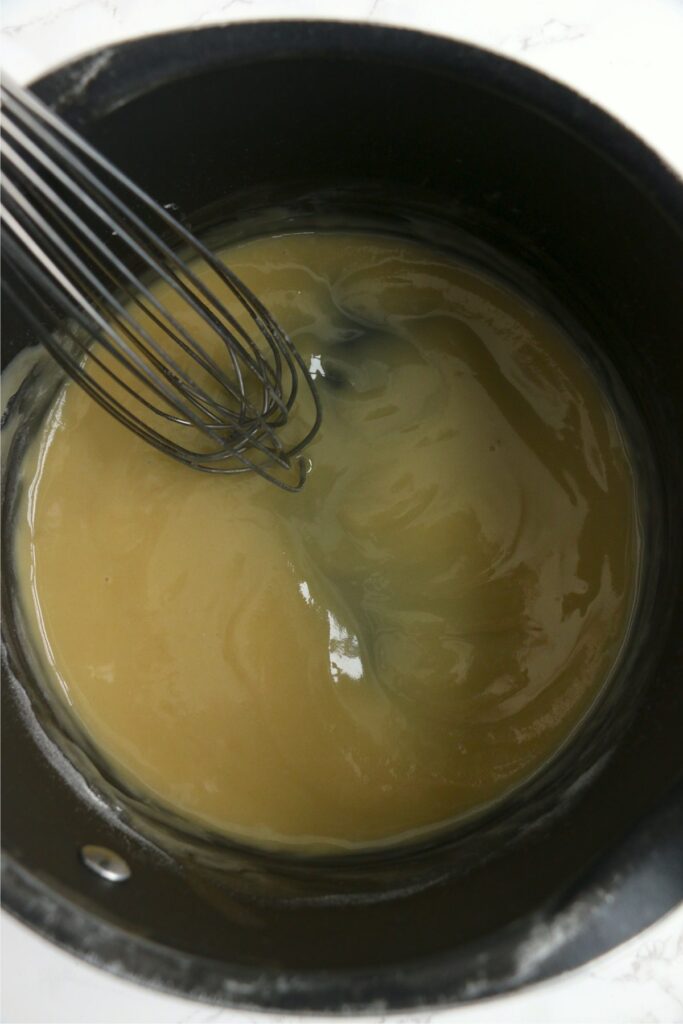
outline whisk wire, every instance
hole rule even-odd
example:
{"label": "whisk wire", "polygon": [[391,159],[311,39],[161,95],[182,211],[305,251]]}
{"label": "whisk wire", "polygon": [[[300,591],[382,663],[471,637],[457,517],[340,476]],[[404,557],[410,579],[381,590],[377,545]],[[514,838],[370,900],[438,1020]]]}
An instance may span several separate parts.
{"label": "whisk wire", "polygon": [[[320,429],[321,409],[316,387],[299,352],[258,298],[180,223],[31,94],[5,79],[2,84],[2,111],[6,140],[3,150],[3,195],[0,211],[6,232],[5,254],[21,284],[2,281],[62,367],[109,412],[156,448],[198,469],[215,473],[255,472],[289,491],[300,489],[307,469],[299,454]],[[229,360],[226,367],[144,281],[159,278],[200,326],[201,337],[209,331]],[[153,221],[200,260],[237,305],[236,313],[151,225]],[[306,382],[312,411],[299,439],[284,442],[282,432],[298,399],[300,380]],[[289,470],[296,461],[298,481],[274,473],[273,467]],[[175,437],[184,429],[196,432],[191,446]],[[120,401],[104,381],[121,388],[131,401]],[[174,428],[173,436],[152,423],[157,420]],[[198,445],[200,435],[210,444]],[[149,415],[139,416],[138,405]]]}
{"label": "whisk wire", "polygon": [[[183,288],[185,295],[194,311],[205,315],[217,329],[221,330],[221,324],[208,308],[189,290],[185,288],[179,278],[149,256],[129,232],[107,214],[103,203],[99,206],[85,193],[79,190],[79,184],[73,180],[73,175],[67,176],[46,154],[44,148],[39,148],[14,125],[8,125],[9,131],[35,159],[111,230],[123,238],[135,253],[147,263],[149,269],[168,283],[173,282]],[[37,175],[33,174],[26,163],[22,162],[21,169],[32,185],[45,193],[50,201],[85,234],[88,240],[115,263],[117,270],[139,287],[134,275],[84,223]],[[173,326],[183,334],[184,344],[173,334],[172,338],[188,352],[188,344],[194,351],[203,367],[218,375],[223,385],[230,388],[230,383],[218,366],[196,342],[177,320],[173,319]],[[84,177],[100,194],[105,203],[112,199],[117,200],[75,159],[74,168],[80,177]],[[250,344],[250,339],[230,313],[225,311],[227,318]],[[50,142],[64,157],[63,147],[46,133],[45,142]],[[142,289],[149,300],[162,312],[162,306],[147,289]],[[248,353],[241,351],[252,371],[257,368],[249,360]],[[266,365],[255,347],[254,351],[260,362],[259,369],[263,369]],[[16,162],[21,158],[10,148],[10,154]],[[238,361],[234,357],[234,366],[237,373],[241,374]],[[175,372],[182,376],[182,372],[176,364]],[[161,321],[157,321],[165,330],[171,336]]]}
{"label": "whisk wire", "polygon": [[[129,410],[93,377],[81,370],[81,364],[74,362],[67,353],[62,342],[50,350],[58,363],[77,383],[112,415],[136,434],[155,448],[177,459],[182,448],[159,433],[150,429],[137,417],[130,414]],[[50,296],[56,287],[47,279],[43,288],[36,285],[32,276],[22,278],[22,284],[28,292],[30,302],[22,297],[14,284],[4,282],[3,286],[16,303],[22,305],[27,322],[39,333],[45,331],[44,322],[33,310],[39,308],[45,318],[51,320],[55,332],[67,337],[78,346],[84,346],[83,338],[73,329],[63,323],[46,300],[46,294]],[[270,480],[257,464],[244,453],[243,458],[245,470],[251,469]],[[303,484],[304,474],[300,467],[298,487],[273,481],[289,490],[298,489]],[[208,465],[200,467],[206,472],[225,473],[223,469]],[[64,307],[76,322],[77,311],[66,302]],[[284,468],[289,468],[289,462],[274,455],[274,460]],[[188,451],[188,464],[192,465],[193,452]],[[93,323],[91,333],[95,332],[97,325]],[[103,364],[106,372],[111,373],[110,368]],[[79,318],[77,322],[81,326],[84,322]],[[99,362],[95,354],[89,356]],[[130,387],[122,383],[124,389]]]}
{"label": "whisk wire", "polygon": [[[140,347],[140,343],[131,329],[136,328],[152,351],[151,361],[159,368],[164,367],[165,350],[135,321],[129,311],[108,292],[105,285],[88,267],[79,256],[45,220],[31,202],[17,190],[11,181],[5,181],[5,188],[10,198],[22,212],[34,230],[39,232],[44,249],[60,252],[67,261],[67,266],[81,276],[78,289],[56,264],[45,256],[26,233],[22,231],[22,239],[36,258],[43,261],[56,280],[88,309],[83,283],[90,284],[93,293],[105,304],[108,300],[112,317],[116,314],[127,323],[129,337]],[[42,182],[9,146],[8,150],[17,167],[24,172],[29,185],[44,193],[53,205],[55,217],[65,232],[73,237],[71,221],[87,240],[106,253],[104,245],[59,197]],[[146,371],[145,363],[129,351],[125,358],[130,358],[137,364],[134,371],[138,377],[146,376],[151,387],[155,386],[153,375]],[[169,355],[167,361],[178,382],[183,381],[190,386],[191,380]],[[114,254],[109,253],[110,260],[132,281],[136,279]],[[217,405],[206,392],[201,392],[202,398],[210,405]],[[17,231],[17,221],[8,213],[6,220]],[[82,243],[80,251],[86,251],[92,260],[94,253]],[[161,308],[152,295],[143,285],[142,291]],[[110,346],[111,355],[121,360],[121,354]],[[112,330],[106,330],[107,335],[112,339]],[[58,216],[62,212],[68,220]],[[103,270],[102,265],[98,259],[98,267]],[[166,397],[172,399],[167,391]]]}
{"label": "whisk wire", "polygon": [[[40,140],[46,142],[63,158],[67,157],[71,162],[70,173],[76,172],[77,176],[97,193],[103,206],[112,205],[122,217],[136,228],[196,286],[215,302],[215,299],[195,276],[144,222],[137,218],[132,210],[116,196],[73,155],[68,153],[58,139],[45,130]],[[148,205],[155,205],[138,189],[124,178],[78,136],[56,118],[52,117],[48,121],[54,124],[58,131],[99,164],[115,179],[124,181],[136,197],[143,198]],[[109,226],[131,245],[136,254],[149,262],[151,269],[170,284],[169,276],[165,268],[157,262],[149,261],[144,249],[132,242],[130,224],[126,232],[122,222],[110,221]],[[244,287],[222,264],[218,264],[221,278],[227,280],[233,294],[241,294],[246,307],[255,299]],[[221,311],[232,328],[237,331],[263,365],[260,353],[250,337],[227,309],[222,305]],[[15,102],[10,107],[28,123],[36,127],[36,120]],[[98,216],[102,217],[102,210],[90,202],[87,193],[72,189],[80,199],[91,207]],[[276,372],[280,372],[280,352],[265,335],[276,360]],[[253,317],[268,317],[267,310],[256,310],[256,301],[251,309]],[[221,327],[209,308],[204,307],[204,311],[214,325]],[[71,178],[62,175],[62,182],[72,188]],[[191,238],[178,223],[174,223],[174,227]],[[172,275],[174,282],[184,287],[176,275]],[[172,219],[163,210],[163,219]],[[271,326],[279,332],[277,325],[272,321]],[[211,263],[216,264],[215,257],[211,256]],[[163,208],[154,211],[161,215]],[[274,393],[273,397],[277,402],[278,396]],[[186,295],[194,295],[186,290]]]}

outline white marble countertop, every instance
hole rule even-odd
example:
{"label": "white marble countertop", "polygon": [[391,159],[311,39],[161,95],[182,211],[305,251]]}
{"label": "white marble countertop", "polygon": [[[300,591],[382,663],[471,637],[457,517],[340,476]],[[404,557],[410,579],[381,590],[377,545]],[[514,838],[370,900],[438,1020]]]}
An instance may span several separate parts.
{"label": "white marble countertop", "polygon": [[[26,81],[88,50],[143,33],[222,22],[277,17],[314,17],[408,26],[464,39],[523,61],[570,85],[620,118],[683,174],[683,0],[252,0],[2,0],[2,63],[17,79]],[[397,1024],[613,1024],[683,1024],[683,905],[647,931],[606,956],[571,974],[510,996],[435,1013],[389,1018]],[[160,994],[110,976],[61,952],[3,913],[2,918],[2,1020],[11,1024],[81,1024],[152,1024],[253,1024],[266,1020],[294,1020],[219,1009]]]}

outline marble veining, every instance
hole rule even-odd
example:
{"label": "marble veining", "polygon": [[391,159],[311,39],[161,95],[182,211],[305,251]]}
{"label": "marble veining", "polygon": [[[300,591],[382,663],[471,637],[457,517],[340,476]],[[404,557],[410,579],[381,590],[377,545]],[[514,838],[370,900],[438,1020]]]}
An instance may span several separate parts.
{"label": "marble veining", "polygon": [[539,30],[528,35],[521,36],[516,44],[514,38],[509,41],[512,46],[518,45],[521,52],[540,46],[546,46],[565,43],[584,38],[586,34],[586,26],[571,25],[554,18],[543,23]]}

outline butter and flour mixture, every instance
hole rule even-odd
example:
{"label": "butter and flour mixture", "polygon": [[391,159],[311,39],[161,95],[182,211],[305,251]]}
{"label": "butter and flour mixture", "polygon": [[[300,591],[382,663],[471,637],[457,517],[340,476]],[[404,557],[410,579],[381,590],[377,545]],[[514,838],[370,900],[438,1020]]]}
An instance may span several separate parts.
{"label": "butter and flour mixture", "polygon": [[194,822],[243,841],[321,852],[396,842],[443,828],[505,794],[538,770],[573,732],[604,686],[624,640],[634,599],[639,549],[634,474],[613,411],[583,359],[553,322],[511,291],[439,252],[387,235],[311,232],[252,240],[220,254],[287,330],[316,379],[323,406],[323,428],[305,455],[311,463],[302,493],[286,494],[255,476],[211,477],[177,464],[134,437],[70,382],[59,395],[23,466],[24,494],[14,547],[25,612],[50,680],[109,764],[137,792]]}

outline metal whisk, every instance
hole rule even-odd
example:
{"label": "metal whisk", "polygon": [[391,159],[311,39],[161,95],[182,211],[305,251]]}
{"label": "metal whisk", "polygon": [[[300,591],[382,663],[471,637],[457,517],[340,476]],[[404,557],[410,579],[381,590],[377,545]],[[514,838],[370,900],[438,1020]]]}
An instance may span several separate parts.
{"label": "metal whisk", "polygon": [[[320,429],[321,409],[315,385],[298,351],[255,295],[171,214],[139,188],[32,94],[4,77],[1,89],[3,133],[1,214],[4,252],[10,271],[2,281],[38,335],[66,372],[113,416],[158,449],[192,467],[214,473],[254,472],[288,490],[299,490],[307,473],[300,453]],[[299,400],[302,381],[312,400],[298,438],[283,440],[283,433]],[[161,302],[150,282],[161,278],[181,301],[180,315]],[[183,323],[185,313],[201,328],[190,331]],[[203,272],[197,274],[195,259],[203,261]],[[207,266],[215,286],[205,283]]]}

